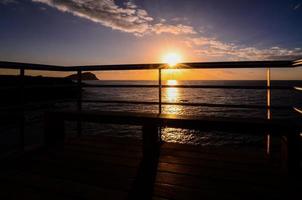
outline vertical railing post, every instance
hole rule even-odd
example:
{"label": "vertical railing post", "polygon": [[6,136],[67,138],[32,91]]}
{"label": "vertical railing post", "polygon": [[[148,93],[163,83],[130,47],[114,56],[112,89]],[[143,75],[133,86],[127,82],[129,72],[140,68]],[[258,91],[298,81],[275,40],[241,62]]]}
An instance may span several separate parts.
{"label": "vertical railing post", "polygon": [[20,104],[20,110],[19,127],[19,147],[18,147],[20,152],[22,153],[24,151],[25,147],[25,135],[24,137],[25,131],[25,107],[24,109],[25,103],[25,93],[24,89],[25,80],[24,82],[25,74],[25,69],[22,67],[21,66],[19,74],[20,78],[19,82],[20,86],[20,100],[19,98]]}
{"label": "vertical railing post", "polygon": [[159,114],[163,113],[162,112],[162,82],[161,69],[159,69],[158,74],[158,88],[159,86],[158,90],[159,94],[158,96],[159,100]]}
{"label": "vertical railing post", "polygon": [[[78,69],[77,74],[77,81],[78,91],[77,106],[77,110],[80,111],[82,110],[82,73],[81,69]],[[82,133],[82,124],[80,120],[78,120],[77,123],[77,133],[79,137]]]}
{"label": "vertical railing post", "polygon": [[[270,67],[268,67],[266,72],[267,86],[267,105],[266,103],[267,111],[266,109],[267,113],[267,119],[270,120],[272,116],[271,115],[271,88],[270,90],[271,84],[271,78]],[[271,136],[269,132],[267,132],[266,137],[266,153],[269,157],[271,153]]]}
{"label": "vertical railing post", "polygon": [[[158,88],[159,96],[158,94],[159,98],[158,96],[159,100],[159,114],[163,113],[162,112],[162,77],[161,70],[159,67],[158,78],[158,82],[159,90]],[[158,128],[158,132],[160,143],[162,140],[162,129],[160,125]]]}
{"label": "vertical railing post", "polygon": [[271,74],[269,66],[267,69],[267,119],[271,119],[271,88],[270,90],[271,84]]}

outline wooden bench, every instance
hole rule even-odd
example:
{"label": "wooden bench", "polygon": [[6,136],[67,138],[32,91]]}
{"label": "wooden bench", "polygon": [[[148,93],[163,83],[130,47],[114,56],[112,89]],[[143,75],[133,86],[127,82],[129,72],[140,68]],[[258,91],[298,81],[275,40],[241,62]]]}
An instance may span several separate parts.
{"label": "wooden bench", "polygon": [[260,135],[264,135],[268,133],[273,136],[279,136],[284,138],[287,143],[285,151],[286,158],[290,171],[295,171],[299,170],[299,161],[300,135],[300,130],[296,122],[292,120],[280,119],[266,120],[268,119],[244,119],[222,118],[212,118],[196,116],[189,116],[166,114],[138,113],[123,112],[109,112],[75,111],[52,111],[45,114],[45,144],[49,147],[64,145],[65,134],[64,131],[64,121],[77,121],[115,124],[142,125],[143,151],[144,158],[145,157],[152,160],[151,158],[157,157],[160,149],[160,142],[159,127],[165,127],[191,129],[206,130],[241,132]]}

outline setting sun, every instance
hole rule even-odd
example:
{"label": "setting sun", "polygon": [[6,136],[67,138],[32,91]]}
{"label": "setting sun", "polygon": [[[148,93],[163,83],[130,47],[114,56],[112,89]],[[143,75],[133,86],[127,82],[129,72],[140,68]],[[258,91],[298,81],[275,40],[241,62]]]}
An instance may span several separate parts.
{"label": "setting sun", "polygon": [[169,67],[173,67],[177,65],[177,64],[181,62],[181,56],[179,54],[175,53],[170,53],[166,54],[163,58],[163,62],[169,65]]}

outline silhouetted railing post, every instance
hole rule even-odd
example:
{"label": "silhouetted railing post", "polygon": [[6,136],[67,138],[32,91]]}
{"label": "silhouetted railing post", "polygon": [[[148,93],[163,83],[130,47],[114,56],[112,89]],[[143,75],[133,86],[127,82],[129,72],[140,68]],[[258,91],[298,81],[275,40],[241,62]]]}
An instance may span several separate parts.
{"label": "silhouetted railing post", "polygon": [[20,78],[19,82],[20,86],[20,98],[19,100],[20,104],[20,108],[19,129],[20,127],[19,134],[19,151],[22,152],[24,151],[25,141],[25,135],[24,137],[25,131],[25,107],[24,109],[25,103],[25,97],[24,99],[25,93],[24,88],[25,80],[24,82],[25,73],[25,69],[22,67],[21,66],[19,74]]}
{"label": "silhouetted railing post", "polygon": [[[270,120],[272,116],[271,115],[271,91],[270,89],[271,85],[271,81],[270,66],[269,68],[268,66],[266,75],[267,81],[267,103],[266,108],[267,106],[267,119]],[[266,153],[269,157],[271,154],[271,136],[269,132],[267,132],[266,135]]]}
{"label": "silhouetted railing post", "polygon": [[161,73],[161,69],[159,69],[158,74],[158,84],[159,88],[158,93],[159,91],[159,98],[158,96],[159,100],[159,114],[161,114],[162,110],[162,80]]}
{"label": "silhouetted railing post", "polygon": [[[80,111],[82,110],[82,72],[83,71],[79,70],[77,72],[77,79],[78,91],[77,106],[77,110]],[[77,133],[79,137],[82,133],[82,125],[81,121],[77,121]]]}
{"label": "silhouetted railing post", "polygon": [[270,91],[271,83],[271,74],[269,66],[267,69],[267,119],[271,119],[272,115],[271,117],[271,89]]}
{"label": "silhouetted railing post", "polygon": [[[161,70],[160,68],[158,74],[158,78],[159,84],[158,82],[159,88],[159,114],[163,113],[162,112],[162,79]],[[158,132],[160,143],[162,140],[162,129],[160,125],[158,128]]]}

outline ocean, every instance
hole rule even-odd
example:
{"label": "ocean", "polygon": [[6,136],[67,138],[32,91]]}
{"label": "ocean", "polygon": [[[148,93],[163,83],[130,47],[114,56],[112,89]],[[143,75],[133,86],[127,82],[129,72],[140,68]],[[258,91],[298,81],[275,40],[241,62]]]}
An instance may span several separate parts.
{"label": "ocean", "polygon": [[[192,88],[180,88],[172,87],[172,88],[162,88],[162,102],[181,103],[241,104],[252,105],[266,105],[267,99],[267,90],[235,89],[214,89]],[[236,144],[234,145],[248,144],[252,145],[262,143],[262,138],[242,134],[215,132],[201,132],[194,130],[163,128],[162,133],[163,140],[170,142],[174,142],[201,145],[227,145]],[[265,119],[267,116],[267,109],[253,109],[210,107],[170,105],[162,105],[162,113],[168,114],[189,115],[194,115],[210,117],[256,118],[261,118]],[[87,88],[83,94],[83,99],[94,100],[140,101],[158,102],[158,88]],[[114,111],[158,113],[158,105],[133,105],[110,103],[84,103],[82,109],[89,110],[95,110]],[[301,102],[302,98],[301,94],[292,90],[271,90],[271,105],[280,106],[296,106]],[[163,84],[172,85],[224,85],[265,86],[267,81],[179,81],[171,80],[169,81],[164,81]],[[106,129],[102,130],[102,134],[110,134],[114,133],[120,137],[135,137],[140,136],[140,128],[129,126],[118,127],[107,125]],[[158,83],[155,81],[90,81],[90,83],[107,85],[121,85],[125,84],[134,85],[153,85]],[[291,117],[295,114],[290,110],[279,110],[271,109],[272,118],[280,118]],[[300,81],[272,81],[272,86],[296,86],[300,84]],[[95,129],[95,125],[85,127],[91,133],[98,132],[102,129]]]}
{"label": "ocean", "polygon": [[[267,95],[266,90],[255,89],[215,89],[193,88],[180,88],[172,87],[162,89],[162,102],[179,103],[195,103],[228,104],[266,105],[267,99]],[[162,128],[162,138],[164,141],[198,145],[211,145],[215,146],[228,145],[245,145],[258,146],[263,144],[264,138],[248,134],[244,134],[245,130],[240,133],[213,132],[213,131],[203,132],[195,130],[166,128]],[[169,105],[162,105],[162,113],[184,115],[194,115],[210,117],[255,118],[261,118],[266,119],[268,110],[264,109],[231,108]],[[139,101],[158,102],[158,88],[108,88],[104,87],[98,88],[88,87],[83,90],[83,100],[105,100],[128,101]],[[76,105],[75,101],[68,101],[63,99],[58,102],[29,102],[26,112],[26,144],[33,144],[43,141],[43,114],[45,110],[62,109],[75,109]],[[90,123],[83,123],[83,134],[88,134],[92,135],[99,134],[121,137],[141,138],[141,127],[126,125],[106,125]],[[158,105],[125,104],[109,103],[90,103],[83,103],[83,110],[106,111],[139,112],[154,113],[158,113]],[[281,90],[277,89],[271,91],[271,106],[301,106],[302,98],[301,92],[290,90]],[[163,84],[176,85],[227,85],[258,86],[265,86],[267,81],[179,81],[171,80],[169,81],[163,81]],[[1,126],[1,147],[16,145],[17,130],[13,124],[6,124]],[[114,85],[155,85],[158,81],[86,81],[85,83],[89,84]],[[291,110],[287,110],[271,109],[272,118],[283,118],[294,117],[297,115]],[[302,81],[272,81],[272,86],[302,86]],[[75,134],[75,123],[68,123],[66,125],[68,134]]]}

